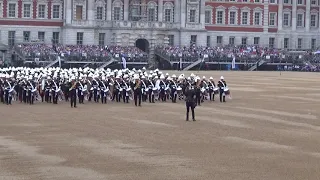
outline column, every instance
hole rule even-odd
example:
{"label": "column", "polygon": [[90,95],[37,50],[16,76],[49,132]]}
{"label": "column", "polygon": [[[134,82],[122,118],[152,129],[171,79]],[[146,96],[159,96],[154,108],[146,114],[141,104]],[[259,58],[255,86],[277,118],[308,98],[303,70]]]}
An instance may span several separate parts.
{"label": "column", "polygon": [[187,9],[186,4],[186,0],[181,0],[181,14],[180,25],[183,29],[185,27],[186,23],[186,11]]}
{"label": "column", "polygon": [[174,22],[180,22],[180,8],[181,10],[180,5],[180,0],[175,0],[174,3]]}
{"label": "column", "polygon": [[281,31],[283,28],[283,22],[282,24],[283,20],[283,0],[279,0],[278,9],[278,31]]}
{"label": "column", "polygon": [[309,32],[310,30],[310,23],[311,9],[311,2],[312,1],[308,0],[306,2],[306,13],[305,22],[305,26],[306,32]]}
{"label": "column", "polygon": [[107,0],[107,18],[106,16],[107,21],[111,21],[112,17],[112,0]]}
{"label": "column", "polygon": [[158,0],[158,21],[161,22],[163,21],[163,0]]}
{"label": "column", "polygon": [[88,5],[87,9],[88,15],[87,19],[89,22],[89,24],[92,24],[95,19],[95,10],[94,8],[95,4],[95,0],[88,0]]}
{"label": "column", "polygon": [[201,0],[200,7],[199,6],[200,10],[200,19],[201,27],[204,28],[205,26],[205,0]]}
{"label": "column", "polygon": [[66,5],[65,10],[66,8],[66,14],[65,16],[66,20],[66,24],[71,24],[72,18],[72,11],[73,13],[72,8],[72,1],[70,0],[65,0],[64,4]]}
{"label": "column", "polygon": [[129,9],[129,0],[124,0],[124,14],[123,12],[124,16],[124,20],[127,21],[128,21]]}
{"label": "column", "polygon": [[292,31],[296,31],[297,25],[297,1],[292,1]]}

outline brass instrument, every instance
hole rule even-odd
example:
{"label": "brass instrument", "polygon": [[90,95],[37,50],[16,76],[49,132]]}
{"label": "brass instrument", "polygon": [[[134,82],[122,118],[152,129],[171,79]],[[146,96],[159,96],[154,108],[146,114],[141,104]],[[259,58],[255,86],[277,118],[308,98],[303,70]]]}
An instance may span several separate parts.
{"label": "brass instrument", "polygon": [[202,81],[198,79],[196,85],[196,87],[200,89],[201,82]]}

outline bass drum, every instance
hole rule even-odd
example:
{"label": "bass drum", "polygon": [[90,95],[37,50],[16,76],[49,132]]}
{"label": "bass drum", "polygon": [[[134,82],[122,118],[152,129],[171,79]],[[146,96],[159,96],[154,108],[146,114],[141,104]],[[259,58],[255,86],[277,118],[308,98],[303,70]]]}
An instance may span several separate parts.
{"label": "bass drum", "polygon": [[226,96],[230,95],[230,92],[228,88],[226,88],[224,89],[224,93]]}
{"label": "bass drum", "polygon": [[213,88],[213,93],[217,95],[218,93],[219,95],[219,88]]}

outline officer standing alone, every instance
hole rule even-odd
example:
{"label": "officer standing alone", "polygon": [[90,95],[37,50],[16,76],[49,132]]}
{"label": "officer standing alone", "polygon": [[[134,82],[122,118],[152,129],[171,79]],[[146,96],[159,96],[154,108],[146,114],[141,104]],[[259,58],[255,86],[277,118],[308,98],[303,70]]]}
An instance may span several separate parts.
{"label": "officer standing alone", "polygon": [[186,101],[186,110],[187,108],[186,116],[186,121],[189,121],[189,112],[191,108],[192,116],[193,121],[197,121],[195,119],[195,114],[194,110],[196,106],[197,102],[196,104],[196,93],[195,89],[192,86],[188,85],[190,86],[186,87],[185,91]]}
{"label": "officer standing alone", "polygon": [[75,77],[73,77],[72,76],[71,81],[69,84],[69,94],[71,106],[72,109],[73,107],[76,108],[76,101],[77,91],[76,93],[77,86],[77,82],[75,81]]}

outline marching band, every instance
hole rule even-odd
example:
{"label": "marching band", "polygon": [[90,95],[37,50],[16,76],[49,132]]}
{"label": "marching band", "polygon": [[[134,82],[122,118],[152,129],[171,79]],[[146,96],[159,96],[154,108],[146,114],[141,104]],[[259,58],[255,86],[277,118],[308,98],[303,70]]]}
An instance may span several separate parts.
{"label": "marching band", "polygon": [[227,84],[222,75],[216,86],[212,76],[208,79],[204,76],[201,78],[192,73],[188,78],[183,74],[176,76],[174,73],[171,77],[168,73],[164,74],[158,69],[148,72],[145,68],[137,70],[121,69],[121,70],[82,68],[63,69],[59,68],[36,68],[14,67],[0,69],[0,101],[10,106],[14,100],[19,102],[33,105],[35,101],[56,104],[60,101],[69,101],[72,108],[77,108],[77,103],[84,104],[86,100],[89,102],[93,100],[96,103],[107,104],[108,101],[113,101],[127,103],[133,99],[135,106],[141,106],[141,102],[155,103],[157,101],[165,102],[169,100],[174,104],[179,100],[187,100],[186,89],[188,87],[194,89],[195,93],[195,103],[200,106],[205,100],[214,101],[216,95],[220,95],[220,102],[226,102],[226,96],[231,97]]}

